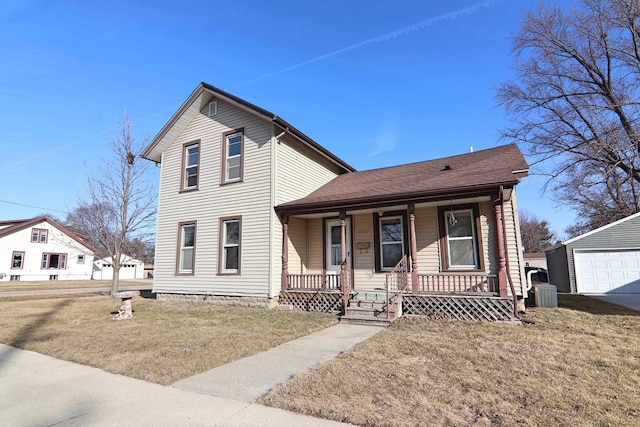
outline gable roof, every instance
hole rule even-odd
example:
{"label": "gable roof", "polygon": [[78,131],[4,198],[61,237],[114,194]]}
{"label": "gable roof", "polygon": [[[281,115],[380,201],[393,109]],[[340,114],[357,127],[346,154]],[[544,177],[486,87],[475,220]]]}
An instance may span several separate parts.
{"label": "gable roof", "polygon": [[220,99],[261,118],[271,123],[300,140],[315,151],[347,171],[356,171],[354,168],[290,124],[276,115],[260,107],[209,84],[202,81],[178,110],[153,139],[143,152],[141,156],[158,164],[161,160],[161,155],[195,117],[213,98]]}
{"label": "gable roof", "polygon": [[277,211],[295,211],[372,205],[378,203],[423,199],[462,194],[517,184],[520,178],[528,175],[528,165],[515,143],[465,154],[402,165],[349,173],[338,176],[325,185],[304,198],[276,206]]}
{"label": "gable roof", "polygon": [[[566,245],[582,239],[610,228],[636,218],[640,216],[640,212],[639,212],[611,223],[590,231],[581,235],[572,238],[568,240],[563,242],[562,245]],[[560,244],[556,246],[561,246]],[[554,249],[555,248],[549,248]]]}
{"label": "gable roof", "polygon": [[1,238],[14,233],[33,226],[43,222],[46,222],[72,238],[78,243],[84,246],[95,254],[99,254],[99,250],[85,242],[80,235],[64,227],[46,216],[42,216],[27,220],[14,220],[0,221],[0,224],[14,224],[6,228],[0,229],[0,238]]}

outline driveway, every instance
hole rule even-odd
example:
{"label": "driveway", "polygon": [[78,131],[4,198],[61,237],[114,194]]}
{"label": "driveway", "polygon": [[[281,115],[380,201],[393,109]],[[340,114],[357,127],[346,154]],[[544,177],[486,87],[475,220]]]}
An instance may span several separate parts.
{"label": "driveway", "polygon": [[640,312],[640,294],[626,294],[610,293],[612,294],[589,295],[590,297],[611,303],[629,308]]}

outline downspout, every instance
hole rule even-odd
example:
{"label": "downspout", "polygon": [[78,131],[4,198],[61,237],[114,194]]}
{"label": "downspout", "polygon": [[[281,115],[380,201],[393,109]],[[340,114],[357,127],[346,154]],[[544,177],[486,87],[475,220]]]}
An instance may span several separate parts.
{"label": "downspout", "polygon": [[513,314],[518,320],[523,321],[523,319],[519,316],[517,306],[517,297],[511,275],[510,271],[509,262],[509,258],[508,254],[509,252],[507,243],[508,243],[506,228],[506,222],[504,208],[504,187],[502,184],[500,187],[500,193],[499,197],[500,201],[501,218],[503,234],[503,242],[505,250],[505,263],[507,279],[512,293],[513,305]]}
{"label": "downspout", "polygon": [[273,248],[274,250],[274,240],[277,238],[281,238],[281,236],[274,236],[275,224],[277,216],[275,215],[274,208],[277,202],[277,185],[276,181],[277,177],[277,144],[279,140],[285,133],[285,132],[275,135],[276,128],[272,123],[272,134],[270,152],[270,217],[269,226],[270,230],[269,249],[269,269],[268,280],[269,284],[268,293],[268,299],[274,299],[274,286],[273,281],[275,270],[273,265],[274,257]]}

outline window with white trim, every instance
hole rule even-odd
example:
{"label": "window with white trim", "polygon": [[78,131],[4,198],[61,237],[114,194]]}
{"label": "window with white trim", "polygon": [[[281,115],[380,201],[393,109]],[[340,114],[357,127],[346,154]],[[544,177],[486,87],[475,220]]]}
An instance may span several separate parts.
{"label": "window with white trim", "polygon": [[179,245],[177,273],[182,274],[194,274],[195,249],[196,223],[183,223],[179,225]]}
{"label": "window with white trim", "polygon": [[66,269],[67,258],[67,254],[59,253],[43,253],[42,258],[41,269]]}
{"label": "window with white trim", "polygon": [[183,178],[181,190],[198,189],[199,173],[199,153],[200,143],[192,143],[184,146],[183,157],[183,172],[182,170]]}
{"label": "window with white trim", "polygon": [[223,176],[222,183],[227,183],[239,181],[242,181],[243,177],[243,157],[244,135],[244,131],[241,129],[224,134],[223,171]]}
{"label": "window with white trim", "polygon": [[208,105],[208,116],[211,117],[217,115],[218,109],[218,105],[217,100],[212,100]]}
{"label": "window with white trim", "polygon": [[241,218],[227,218],[225,219],[221,219],[221,241],[219,258],[220,262],[219,272],[222,274],[238,274],[240,271],[240,260],[241,254],[240,250],[241,236]]}
{"label": "window with white trim", "polygon": [[33,228],[32,231],[31,238],[31,242],[36,243],[47,243],[48,239],[48,231],[47,229],[43,229]]}
{"label": "window with white trim", "polygon": [[11,270],[12,269],[22,269],[24,264],[24,262],[25,252],[15,251],[12,254]]}
{"label": "window with white trim", "polygon": [[20,275],[10,275],[10,281],[20,281]]}
{"label": "window with white trim", "polygon": [[382,271],[389,271],[393,269],[403,257],[405,245],[404,239],[403,216],[394,216],[392,217],[379,217],[379,234],[380,238],[379,243],[380,267]]}

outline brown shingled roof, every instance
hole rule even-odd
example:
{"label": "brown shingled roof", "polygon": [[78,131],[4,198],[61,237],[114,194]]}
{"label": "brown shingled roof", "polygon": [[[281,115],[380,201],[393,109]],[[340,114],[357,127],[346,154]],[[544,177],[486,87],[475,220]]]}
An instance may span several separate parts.
{"label": "brown shingled roof", "polygon": [[306,209],[310,210],[331,207],[353,206],[376,201],[383,203],[410,198],[431,197],[482,189],[496,188],[502,185],[515,185],[523,177],[528,174],[528,165],[516,144],[511,144],[460,155],[396,166],[348,173],[339,176],[304,198],[277,206],[276,211],[298,211]]}

